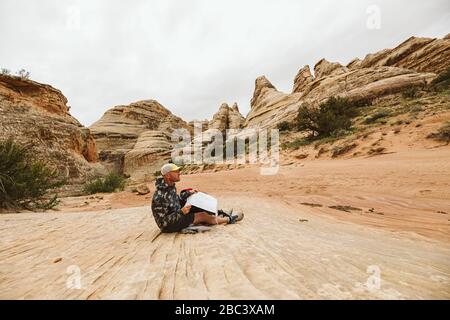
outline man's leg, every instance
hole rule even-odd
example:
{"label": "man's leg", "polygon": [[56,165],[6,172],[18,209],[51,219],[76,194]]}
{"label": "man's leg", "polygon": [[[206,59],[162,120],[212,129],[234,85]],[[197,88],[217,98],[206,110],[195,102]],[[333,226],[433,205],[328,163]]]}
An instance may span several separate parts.
{"label": "man's leg", "polygon": [[195,216],[193,224],[195,225],[204,224],[214,225],[219,224],[224,224],[229,223],[229,218],[227,217],[218,217],[210,215],[204,212],[198,212],[200,213],[195,213]]}

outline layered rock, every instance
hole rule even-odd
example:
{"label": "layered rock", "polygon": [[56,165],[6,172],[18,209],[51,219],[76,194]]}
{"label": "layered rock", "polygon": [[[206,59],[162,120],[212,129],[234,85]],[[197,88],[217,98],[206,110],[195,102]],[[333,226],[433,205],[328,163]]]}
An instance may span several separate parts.
{"label": "layered rock", "polygon": [[45,161],[51,166],[59,170],[60,174],[68,178],[68,183],[82,183],[90,176],[95,174],[96,169],[101,170],[101,167],[96,164],[97,154],[95,142],[89,130],[81,125],[75,118],[70,115],[66,97],[58,90],[48,85],[14,76],[0,75],[0,130],[2,139],[11,137],[17,142],[31,147],[36,158]]}
{"label": "layered rock", "polygon": [[311,73],[309,65],[307,65],[300,69],[295,78],[293,92],[302,92],[307,85],[314,81],[314,78]]}
{"label": "layered rock", "polygon": [[326,76],[331,76],[343,74],[347,72],[348,72],[348,68],[344,67],[340,64],[336,62],[333,63],[326,60],[327,59],[322,59],[316,64],[314,68],[315,78],[319,79]]}
{"label": "layered rock", "polygon": [[390,66],[413,70],[417,72],[430,72],[438,74],[444,71],[449,67],[450,55],[450,39],[448,35],[442,39],[424,38],[412,37],[393,49],[386,49],[376,53],[367,55],[359,67],[367,68],[367,67]]}
{"label": "layered rock", "polygon": [[244,127],[255,127],[262,128],[275,127],[277,123],[287,119],[297,111],[301,103],[301,93],[288,94],[280,92],[263,76],[257,79],[253,98],[251,101],[251,109],[244,124]]}
{"label": "layered rock", "polygon": [[238,105],[236,103],[230,108],[227,103],[223,103],[220,108],[218,112],[214,115],[212,120],[209,122],[208,129],[216,129],[222,131],[222,132],[228,129],[239,129],[243,127],[245,119],[239,111]]}
{"label": "layered rock", "polygon": [[332,96],[338,96],[347,97],[351,100],[371,100],[378,97],[399,92],[411,87],[422,87],[431,81],[439,73],[450,67],[450,41],[447,37],[442,39],[411,38],[395,48],[383,50],[375,54],[369,55],[363,60],[354,59],[346,67],[336,62],[332,63],[324,59],[320,60],[314,67],[315,76],[312,75],[308,65],[300,69],[294,81],[293,92],[289,94],[278,91],[265,77],[261,77],[256,80],[254,94],[251,103],[251,108],[245,123],[245,127],[274,128],[280,122],[293,120],[299,108],[304,102],[316,105],[321,103]]}
{"label": "layered rock", "polygon": [[261,98],[268,92],[272,92],[274,89],[276,92],[276,89],[272,84],[265,76],[260,76],[262,77],[258,77],[255,81],[255,88],[253,97],[251,101],[251,106],[253,106],[261,103]]}
{"label": "layered rock", "polygon": [[151,175],[160,167],[160,163],[168,161],[172,144],[170,136],[174,129],[186,129],[192,131],[188,124],[180,118],[174,115],[155,100],[145,100],[126,105],[116,106],[106,112],[100,120],[93,124],[90,128],[96,141],[100,159],[105,166],[111,171],[128,174],[136,181],[144,179],[146,175]]}

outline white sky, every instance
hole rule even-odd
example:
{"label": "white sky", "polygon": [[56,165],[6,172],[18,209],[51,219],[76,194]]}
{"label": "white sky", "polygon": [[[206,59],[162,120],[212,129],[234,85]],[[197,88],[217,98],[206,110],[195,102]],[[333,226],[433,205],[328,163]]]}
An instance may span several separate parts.
{"label": "white sky", "polygon": [[[0,0],[0,66],[15,71],[24,68],[31,72],[31,79],[51,85],[61,90],[68,99],[72,114],[82,123],[88,126],[100,118],[105,111],[113,106],[146,99],[156,99],[172,112],[186,120],[211,118],[222,102],[237,102],[244,116],[248,113],[256,76],[265,75],[280,91],[291,92],[296,72],[306,64],[312,66],[322,58],[347,63],[355,57],[362,58],[368,53],[395,46],[410,36],[444,37],[450,30],[450,1],[446,0],[370,0],[312,0],[268,0],[184,1],[60,0]],[[367,28],[367,20],[375,17],[366,10],[375,4],[380,10],[380,29]]]}

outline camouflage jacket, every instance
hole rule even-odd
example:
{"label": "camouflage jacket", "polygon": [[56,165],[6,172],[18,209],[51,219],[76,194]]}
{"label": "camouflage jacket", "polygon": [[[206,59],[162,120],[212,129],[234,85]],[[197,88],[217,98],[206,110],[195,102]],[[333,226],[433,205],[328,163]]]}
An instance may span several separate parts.
{"label": "camouflage jacket", "polygon": [[178,195],[175,186],[170,186],[166,184],[163,178],[158,178],[155,183],[156,187],[156,190],[153,196],[152,203],[152,212],[156,222],[159,228],[163,230],[169,226],[174,225],[180,222],[183,216],[181,209],[185,204],[187,199],[190,195],[189,191],[185,191]]}

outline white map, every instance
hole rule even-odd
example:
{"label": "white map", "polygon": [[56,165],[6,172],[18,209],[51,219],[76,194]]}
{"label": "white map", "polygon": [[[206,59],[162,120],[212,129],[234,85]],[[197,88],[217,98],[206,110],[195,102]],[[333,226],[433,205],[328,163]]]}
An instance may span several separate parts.
{"label": "white map", "polygon": [[218,214],[218,200],[215,198],[207,194],[201,192],[197,192],[191,196],[187,199],[186,205],[191,205],[212,213]]}

